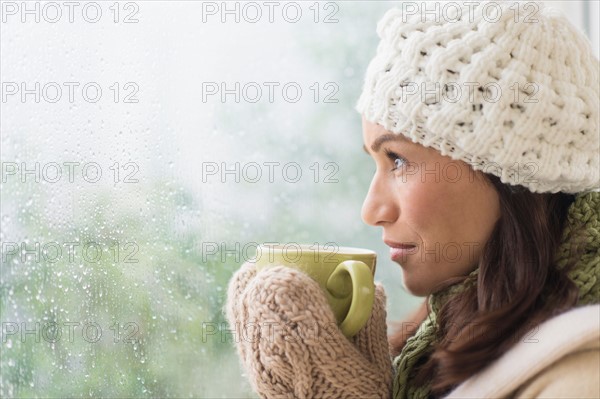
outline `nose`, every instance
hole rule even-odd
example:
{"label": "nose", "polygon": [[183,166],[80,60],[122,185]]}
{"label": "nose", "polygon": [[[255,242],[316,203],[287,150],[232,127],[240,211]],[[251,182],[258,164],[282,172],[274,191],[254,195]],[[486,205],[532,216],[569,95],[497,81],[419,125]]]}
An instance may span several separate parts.
{"label": "nose", "polygon": [[385,182],[384,179],[378,177],[376,173],[372,180],[366,197],[362,205],[361,214],[362,219],[366,224],[374,226],[380,226],[386,223],[392,223],[397,219],[399,207],[397,203],[395,202],[392,190]]}

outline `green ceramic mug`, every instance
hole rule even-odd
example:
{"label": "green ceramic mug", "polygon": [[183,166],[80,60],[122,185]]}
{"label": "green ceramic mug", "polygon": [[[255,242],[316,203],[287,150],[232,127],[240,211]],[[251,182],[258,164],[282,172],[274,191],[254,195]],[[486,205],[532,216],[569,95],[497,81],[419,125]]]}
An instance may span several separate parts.
{"label": "green ceramic mug", "polygon": [[265,243],[257,247],[256,255],[254,260],[257,270],[278,265],[293,267],[304,272],[317,281],[324,291],[335,316],[340,329],[346,337],[353,337],[365,325],[370,316],[374,300],[374,275],[376,267],[376,253],[366,249],[347,247],[341,247],[334,244],[325,245],[307,244],[291,244],[279,245]]}

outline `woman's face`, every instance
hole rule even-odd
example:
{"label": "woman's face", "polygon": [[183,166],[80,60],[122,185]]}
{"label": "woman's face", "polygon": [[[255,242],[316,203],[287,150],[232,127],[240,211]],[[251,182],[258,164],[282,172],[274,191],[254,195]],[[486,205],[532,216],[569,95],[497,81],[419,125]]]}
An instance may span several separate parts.
{"label": "woman's face", "polygon": [[365,223],[383,228],[383,239],[388,245],[413,244],[412,248],[405,250],[390,249],[390,255],[402,268],[404,285],[413,295],[426,296],[439,289],[438,284],[449,278],[466,275],[476,268],[484,246],[488,239],[499,216],[499,198],[493,186],[485,181],[482,172],[474,171],[467,163],[442,156],[437,150],[414,143],[409,139],[385,130],[382,126],[368,122],[363,117],[363,137],[365,148],[375,161],[376,170],[362,208],[362,217]]}

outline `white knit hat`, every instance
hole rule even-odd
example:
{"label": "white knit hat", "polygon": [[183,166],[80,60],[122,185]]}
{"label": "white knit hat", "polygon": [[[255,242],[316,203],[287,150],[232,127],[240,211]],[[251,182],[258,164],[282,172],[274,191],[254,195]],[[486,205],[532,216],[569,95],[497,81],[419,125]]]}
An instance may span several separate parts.
{"label": "white knit hat", "polygon": [[363,90],[356,108],[367,120],[381,125],[391,132],[403,134],[413,141],[436,149],[443,155],[466,162],[474,169],[496,175],[505,183],[524,186],[533,192],[563,192],[574,193],[598,189],[600,185],[599,90],[599,60],[594,57],[589,40],[557,10],[537,2],[483,1],[479,2],[455,2],[436,5],[430,2],[407,2],[403,7],[389,10],[377,25],[377,32],[381,40],[375,57],[368,66]]}

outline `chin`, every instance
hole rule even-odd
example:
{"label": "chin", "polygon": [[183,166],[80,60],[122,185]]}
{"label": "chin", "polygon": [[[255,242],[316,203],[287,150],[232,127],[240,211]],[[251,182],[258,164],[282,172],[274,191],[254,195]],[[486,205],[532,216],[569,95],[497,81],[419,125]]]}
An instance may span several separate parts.
{"label": "chin", "polygon": [[420,297],[424,297],[431,294],[431,290],[428,286],[412,281],[404,275],[403,278],[403,285],[406,290],[412,295]]}

